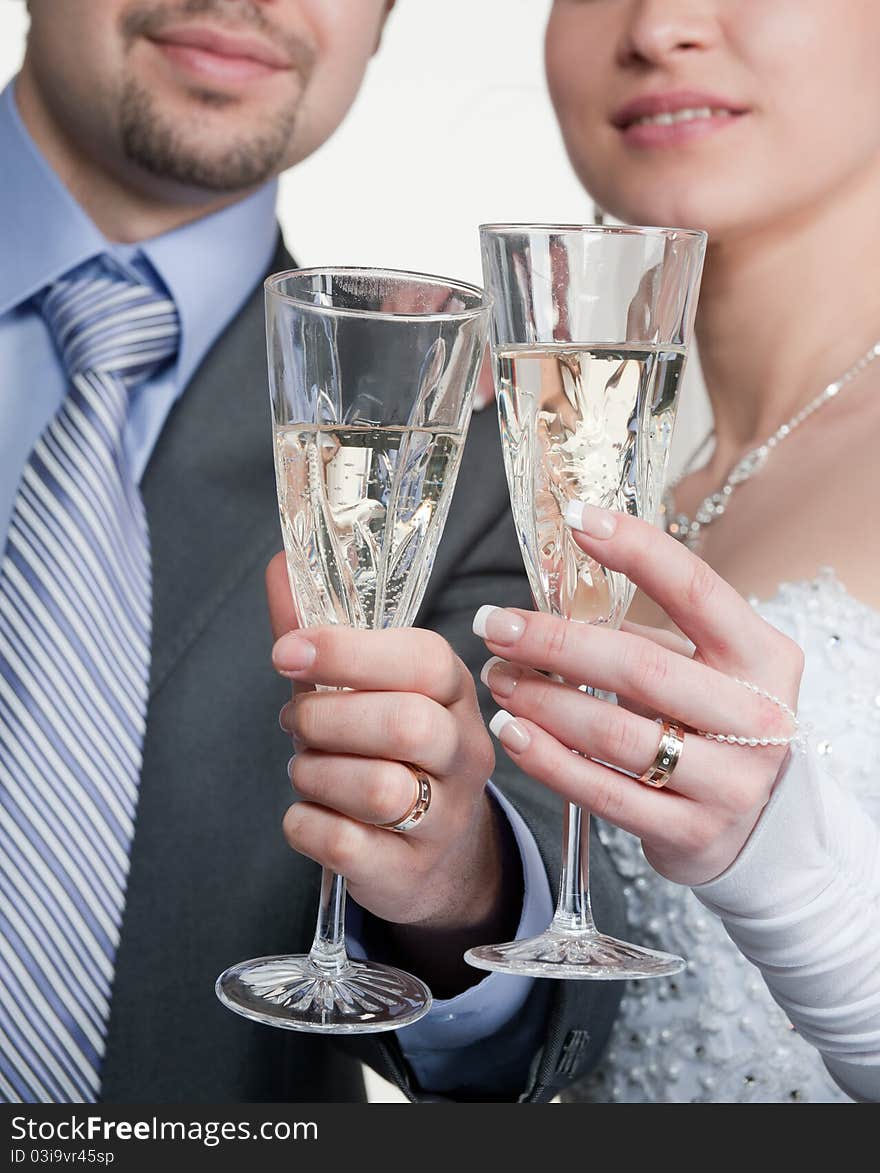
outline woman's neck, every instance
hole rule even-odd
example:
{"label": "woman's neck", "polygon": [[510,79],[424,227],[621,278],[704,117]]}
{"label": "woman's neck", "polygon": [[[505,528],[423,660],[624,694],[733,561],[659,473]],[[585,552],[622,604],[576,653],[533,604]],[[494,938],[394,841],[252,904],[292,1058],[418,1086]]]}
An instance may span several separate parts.
{"label": "woman's neck", "polygon": [[727,468],[739,454],[767,437],[855,362],[880,336],[880,236],[871,229],[880,199],[880,162],[854,178],[843,197],[838,193],[800,215],[709,246],[697,322],[697,336],[702,367],[715,418],[716,446],[712,464]]}

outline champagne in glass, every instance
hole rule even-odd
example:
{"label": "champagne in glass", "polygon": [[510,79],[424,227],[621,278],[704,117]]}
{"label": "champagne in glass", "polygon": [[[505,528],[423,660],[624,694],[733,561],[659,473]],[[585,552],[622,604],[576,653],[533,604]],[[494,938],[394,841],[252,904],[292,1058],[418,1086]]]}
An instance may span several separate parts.
{"label": "champagne in glass", "polygon": [[578,347],[563,343],[539,347],[525,346],[499,349],[494,356],[503,449],[513,513],[532,591],[542,610],[573,619],[619,626],[635,590],[623,574],[601,566],[578,547],[563,520],[566,505],[572,500],[653,518],[663,483],[685,355],[682,347],[606,346]]}
{"label": "champagne in glass", "polygon": [[289,424],[275,428],[275,458],[281,520],[290,578],[301,618],[306,625],[336,622],[366,628],[410,625],[421,601],[451,500],[465,435],[446,426],[426,427],[325,426]]}
{"label": "champagne in glass", "polygon": [[[423,597],[455,485],[486,335],[488,300],[480,289],[439,278],[385,270],[314,269],[278,274],[266,281],[267,331],[278,501],[291,588],[300,626],[342,624],[366,629],[411,625]],[[348,958],[344,938],[345,879],[324,868],[316,932],[309,954],[258,958],[231,967],[215,983],[219,999],[238,1014],[277,1026],[320,1033],[362,1033],[395,1029],[417,1020],[431,1007],[431,993],[420,979],[390,966]]]}
{"label": "champagne in glass", "polygon": [[[567,619],[619,627],[635,590],[624,575],[602,565],[579,549],[562,518],[569,500],[622,511],[653,521],[659,506],[682,371],[691,336],[706,234],[681,230],[590,226],[497,225],[481,227],[484,277],[494,301],[491,333],[503,450],[514,519],[533,595],[539,609]],[[601,934],[592,919],[588,881],[589,815],[568,803],[564,825],[559,896],[552,924],[535,939],[471,948],[465,958],[478,968],[538,976],[580,979],[619,979],[669,975],[683,967],[683,959]]]}

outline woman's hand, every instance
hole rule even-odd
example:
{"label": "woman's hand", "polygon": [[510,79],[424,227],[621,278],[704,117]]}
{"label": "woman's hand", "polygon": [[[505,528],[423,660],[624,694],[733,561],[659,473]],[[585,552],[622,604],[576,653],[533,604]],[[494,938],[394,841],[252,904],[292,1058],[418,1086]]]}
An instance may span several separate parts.
{"label": "woman's hand", "polygon": [[[803,664],[801,648],[759,617],[741,596],[695,555],[651,524],[587,505],[573,536],[582,549],[605,566],[621,571],[661,606],[694,645],[674,633],[625,623],[622,631],[521,611],[484,608],[474,626],[496,658],[482,672],[496,702],[515,718],[493,724],[506,751],[521,768],[568,799],[640,837],[647,857],[661,875],[692,886],[713,879],[732,863],[750,835],[768,799],[788,749],[783,746],[743,747],[702,738],[687,728],[761,739],[790,737],[793,723],[780,707],[743,687],[736,679],[751,682],[796,709]],[[655,717],[670,718],[685,728],[684,749],[665,789],[654,789],[638,780],[654,762],[661,734]],[[575,688],[584,684],[619,696],[619,707],[585,694]],[[566,683],[553,682],[541,673],[560,675]]]}
{"label": "woman's hand", "polygon": [[[484,790],[494,767],[494,750],[481,718],[471,674],[445,641],[433,632],[418,629],[360,630],[329,626],[297,630],[282,554],[267,569],[267,584],[274,634],[274,667],[294,683],[294,696],[281,712],[281,725],[294,739],[296,752],[288,769],[299,798],[284,816],[284,831],[290,846],[346,877],[353,897],[364,907],[383,920],[448,934],[484,926],[496,918],[504,896],[515,903],[518,894],[501,892],[500,834],[496,813]],[[400,819],[412,805],[415,787],[413,772],[403,763],[412,763],[430,775],[432,802],[421,824],[401,834],[378,826]],[[314,691],[314,685],[341,686],[352,691]]]}

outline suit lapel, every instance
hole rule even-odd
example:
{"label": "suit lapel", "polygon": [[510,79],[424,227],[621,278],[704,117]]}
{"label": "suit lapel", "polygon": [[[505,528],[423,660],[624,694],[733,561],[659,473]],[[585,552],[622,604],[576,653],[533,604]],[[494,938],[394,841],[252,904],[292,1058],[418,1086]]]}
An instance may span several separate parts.
{"label": "suit lapel", "polygon": [[[438,548],[431,577],[416,622],[422,625],[424,617],[431,611],[438,596],[466,563],[469,555],[503,519],[509,520],[509,499],[504,475],[497,415],[493,404],[472,415],[464,450],[457,484],[443,536]],[[515,565],[520,566],[515,537],[511,529],[511,550],[515,552]]]}

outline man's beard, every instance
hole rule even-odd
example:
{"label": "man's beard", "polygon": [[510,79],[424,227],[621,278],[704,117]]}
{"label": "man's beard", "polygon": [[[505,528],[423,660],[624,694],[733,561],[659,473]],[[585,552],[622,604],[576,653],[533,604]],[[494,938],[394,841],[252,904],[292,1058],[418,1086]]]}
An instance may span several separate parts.
{"label": "man's beard", "polygon": [[[298,36],[277,27],[257,0],[178,0],[169,4],[156,0],[142,0],[131,5],[124,14],[121,31],[129,48],[138,37],[159,34],[170,22],[206,15],[230,30],[252,29],[283,48],[299,78],[299,90],[282,109],[258,116],[259,132],[239,131],[240,138],[219,143],[214,150],[199,144],[197,124],[184,131],[180,122],[164,112],[152,93],[132,78],[123,84],[119,107],[121,145],[126,157],[152,174],[191,187],[226,192],[248,189],[266,181],[281,169],[292,142],[299,104],[314,63],[314,48]],[[236,97],[206,88],[192,91],[192,102],[207,112],[236,104]]]}
{"label": "man's beard", "polygon": [[[221,192],[244,190],[263,183],[281,170],[294,134],[298,104],[295,100],[283,111],[263,123],[261,133],[244,135],[237,141],[225,142],[214,152],[196,142],[197,130],[182,133],[172,117],[164,116],[152,94],[133,80],[127,80],[121,97],[120,108],[121,143],[126,158],[142,167],[152,175],[191,187]],[[205,107],[221,107],[231,100],[211,92],[196,95]]]}

